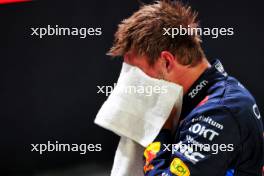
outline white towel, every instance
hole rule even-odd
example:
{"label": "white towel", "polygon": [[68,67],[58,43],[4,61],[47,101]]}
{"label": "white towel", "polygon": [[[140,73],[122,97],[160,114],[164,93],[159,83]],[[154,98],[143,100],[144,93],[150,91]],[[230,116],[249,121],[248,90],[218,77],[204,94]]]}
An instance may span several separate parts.
{"label": "white towel", "polygon": [[152,78],[145,74],[143,71],[136,67],[123,63],[122,69],[117,83],[113,91],[101,108],[96,116],[95,123],[102,127],[114,132],[121,137],[119,145],[117,149],[111,174],[111,176],[139,176],[143,175],[143,160],[142,160],[144,148],[152,142],[156,137],[169,116],[172,109],[175,105],[179,116],[181,110],[183,91],[182,86],[162,80]]}

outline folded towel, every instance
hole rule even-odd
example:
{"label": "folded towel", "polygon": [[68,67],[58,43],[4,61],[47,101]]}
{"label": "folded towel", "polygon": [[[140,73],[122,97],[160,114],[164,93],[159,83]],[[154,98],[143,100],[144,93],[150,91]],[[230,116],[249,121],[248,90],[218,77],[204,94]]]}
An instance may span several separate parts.
{"label": "folded towel", "polygon": [[113,91],[101,108],[96,116],[95,123],[100,126],[118,134],[121,138],[116,154],[111,175],[114,176],[138,176],[143,175],[143,162],[142,160],[144,148],[154,140],[158,134],[167,119],[168,118],[173,107],[176,107],[179,116],[182,103],[183,90],[182,87],[176,84],[162,80],[152,78],[145,74],[143,71],[136,67],[123,63],[122,69],[117,83]]}

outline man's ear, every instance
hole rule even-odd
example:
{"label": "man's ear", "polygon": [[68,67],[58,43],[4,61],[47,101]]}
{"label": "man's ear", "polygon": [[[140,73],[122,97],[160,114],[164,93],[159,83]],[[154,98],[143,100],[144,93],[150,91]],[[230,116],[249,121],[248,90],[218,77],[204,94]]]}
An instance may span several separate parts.
{"label": "man's ear", "polygon": [[173,54],[168,51],[162,51],[160,57],[161,55],[161,60],[164,65],[164,66],[166,69],[167,73],[170,73],[173,69],[175,65],[175,58]]}

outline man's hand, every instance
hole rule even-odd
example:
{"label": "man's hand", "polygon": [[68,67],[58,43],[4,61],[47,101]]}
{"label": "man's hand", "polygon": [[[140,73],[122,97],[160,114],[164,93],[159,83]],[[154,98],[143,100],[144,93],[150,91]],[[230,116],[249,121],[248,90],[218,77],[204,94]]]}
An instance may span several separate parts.
{"label": "man's hand", "polygon": [[174,106],[173,108],[168,119],[167,120],[164,125],[163,128],[164,129],[172,130],[173,129],[173,125],[178,123],[179,119],[179,117],[177,117],[177,110]]}

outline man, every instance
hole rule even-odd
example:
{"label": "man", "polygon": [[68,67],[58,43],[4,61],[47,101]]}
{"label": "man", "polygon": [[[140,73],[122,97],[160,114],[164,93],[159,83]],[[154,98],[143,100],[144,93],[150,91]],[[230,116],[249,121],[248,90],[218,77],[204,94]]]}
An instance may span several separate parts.
{"label": "man", "polygon": [[146,176],[169,176],[173,175],[186,176],[190,175],[195,176],[220,176],[225,175],[248,176],[261,176],[263,161],[263,128],[260,113],[253,97],[235,78],[228,76],[219,60],[215,60],[209,63],[201,47],[201,43],[200,36],[196,34],[188,35],[178,35],[173,38],[169,35],[164,35],[169,28],[192,27],[198,27],[195,13],[191,9],[178,2],[163,2],[159,1],[151,5],[144,5],[142,8],[120,24],[116,33],[114,45],[108,53],[112,56],[124,56],[124,61],[141,69],[147,74],[152,77],[169,81],[181,85],[184,89],[183,109],[177,126],[172,126],[176,110],[172,110],[171,114],[166,123],[154,142],[148,146],[144,153],[145,165],[143,170]]}

